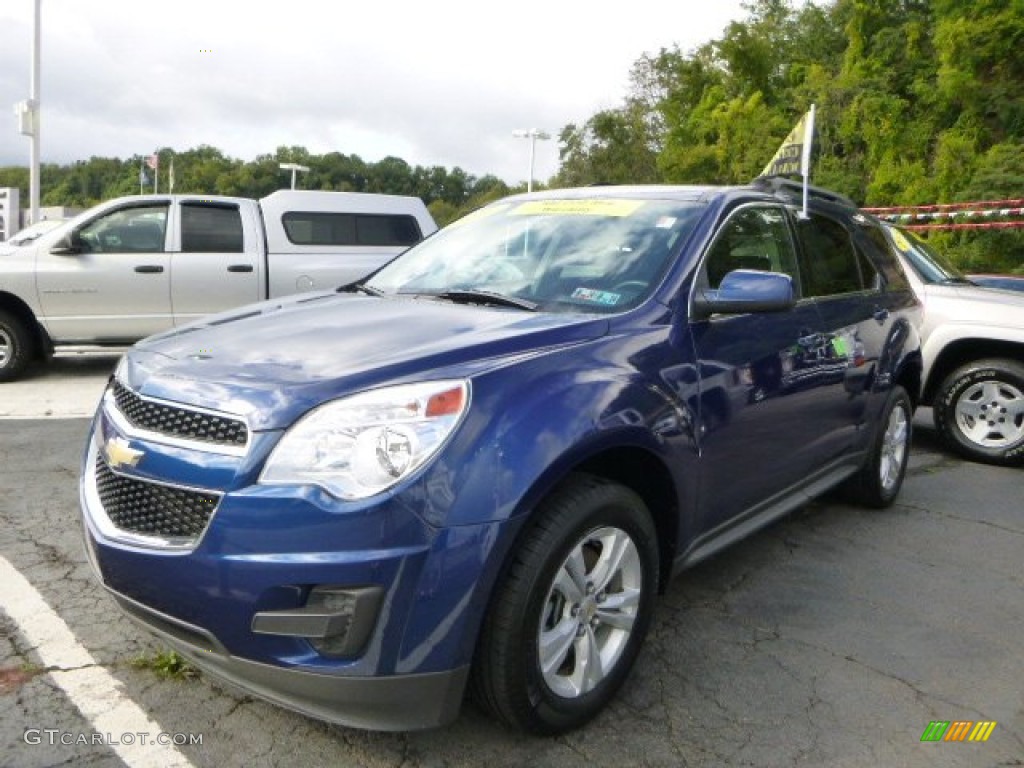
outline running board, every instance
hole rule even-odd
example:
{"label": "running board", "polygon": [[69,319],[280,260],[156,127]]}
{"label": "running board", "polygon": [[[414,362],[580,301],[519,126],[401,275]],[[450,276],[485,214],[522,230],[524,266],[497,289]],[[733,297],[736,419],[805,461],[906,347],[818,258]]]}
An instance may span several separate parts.
{"label": "running board", "polygon": [[851,457],[845,457],[822,470],[807,481],[793,486],[697,538],[685,552],[674,560],[672,572],[673,576],[726,548],[798,508],[807,504],[858,472],[862,465],[864,454],[856,454]]}

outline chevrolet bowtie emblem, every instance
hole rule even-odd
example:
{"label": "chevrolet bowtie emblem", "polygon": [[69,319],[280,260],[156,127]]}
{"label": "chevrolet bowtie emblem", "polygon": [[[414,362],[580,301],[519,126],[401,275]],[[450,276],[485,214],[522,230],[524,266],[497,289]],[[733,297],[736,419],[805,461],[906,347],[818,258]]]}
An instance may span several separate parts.
{"label": "chevrolet bowtie emblem", "polygon": [[136,466],[144,455],[143,451],[132,449],[127,441],[118,437],[111,437],[106,442],[103,447],[104,458],[107,464],[112,470],[123,466]]}

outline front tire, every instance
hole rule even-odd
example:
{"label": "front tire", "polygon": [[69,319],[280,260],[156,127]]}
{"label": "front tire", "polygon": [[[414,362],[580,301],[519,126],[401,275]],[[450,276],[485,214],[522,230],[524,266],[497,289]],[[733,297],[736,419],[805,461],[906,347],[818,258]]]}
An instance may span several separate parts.
{"label": "front tire", "polygon": [[866,461],[859,473],[848,482],[847,490],[853,501],[864,506],[880,509],[890,506],[898,495],[903,483],[911,451],[913,406],[909,396],[903,386],[895,385],[889,394],[880,421],[877,433]]}
{"label": "front tire", "polygon": [[19,318],[6,311],[0,311],[0,382],[13,380],[22,374],[31,361],[34,351],[33,337],[30,331]]}
{"label": "front tire", "polygon": [[659,572],[656,534],[649,512],[639,496],[622,485],[587,475],[575,475],[545,500],[519,542],[486,614],[473,670],[472,689],[476,701],[504,722],[532,733],[551,735],[577,728],[590,720],[611,700],[628,675],[650,625]]}
{"label": "front tire", "polygon": [[933,414],[936,429],[946,444],[964,457],[976,461],[1008,466],[1024,465],[1024,365],[1007,359],[985,359],[966,364],[952,372],[943,382],[934,401]]}

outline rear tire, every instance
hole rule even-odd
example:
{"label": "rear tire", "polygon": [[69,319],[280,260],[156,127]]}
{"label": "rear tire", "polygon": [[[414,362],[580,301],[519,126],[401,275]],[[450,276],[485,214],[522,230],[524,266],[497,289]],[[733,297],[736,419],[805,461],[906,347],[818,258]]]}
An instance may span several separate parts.
{"label": "rear tire", "polygon": [[845,489],[851,500],[864,506],[880,509],[890,506],[898,495],[903,483],[911,451],[913,406],[909,396],[902,386],[896,385],[890,392],[880,420],[878,431],[866,461],[859,473],[848,481]]}
{"label": "rear tire", "polygon": [[659,572],[656,533],[649,513],[641,498],[627,487],[596,477],[576,474],[545,500],[522,536],[502,580],[497,585],[482,628],[470,687],[476,701],[493,715],[511,725],[533,733],[551,735],[580,727],[599,713],[624,682],[636,658],[650,623]]}
{"label": "rear tire", "polygon": [[947,446],[970,460],[1008,466],[1024,465],[1024,365],[1008,359],[985,359],[966,364],[955,370],[943,381],[933,404],[933,416],[936,429]]}
{"label": "rear tire", "polygon": [[6,311],[0,310],[0,382],[13,380],[19,377],[31,362],[34,352],[34,340],[30,330],[20,318]]}

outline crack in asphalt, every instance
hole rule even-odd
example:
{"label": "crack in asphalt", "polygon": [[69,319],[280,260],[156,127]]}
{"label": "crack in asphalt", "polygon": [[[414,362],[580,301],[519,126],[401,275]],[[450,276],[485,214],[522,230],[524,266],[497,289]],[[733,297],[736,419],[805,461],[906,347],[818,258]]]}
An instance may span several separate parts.
{"label": "crack in asphalt", "polygon": [[920,513],[969,524],[975,524],[993,528],[1000,531],[1016,535],[1024,536],[1024,530],[1014,528],[987,520],[965,517],[942,511],[928,509],[914,505],[905,504],[904,507]]}
{"label": "crack in asphalt", "polygon": [[[912,682],[896,674],[878,668],[849,654],[839,654],[829,648],[796,638],[786,638],[794,642],[815,649],[856,665],[877,675],[901,684],[912,691],[917,701],[938,716],[928,701],[936,701],[962,711],[973,713],[980,720],[993,720],[987,714],[964,703],[947,698],[941,695],[923,690]],[[1013,730],[1006,728],[1004,732],[1009,733],[1024,752],[1024,739]]]}

